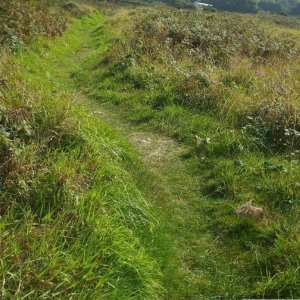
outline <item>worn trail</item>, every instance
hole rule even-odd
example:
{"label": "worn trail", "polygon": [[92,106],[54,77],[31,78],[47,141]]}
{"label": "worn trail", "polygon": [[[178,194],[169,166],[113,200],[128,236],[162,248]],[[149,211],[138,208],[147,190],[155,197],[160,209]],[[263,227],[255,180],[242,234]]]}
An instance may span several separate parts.
{"label": "worn trail", "polygon": [[[156,186],[155,191],[145,187],[144,192],[149,201],[153,201],[161,210],[165,217],[160,221],[165,228],[174,250],[174,257],[173,262],[180,275],[175,282],[170,283],[166,278],[167,299],[202,299],[209,294],[222,294],[222,291],[228,290],[228,285],[234,285],[234,275],[223,280],[224,274],[229,272],[223,269],[228,267],[228,262],[222,260],[222,254],[216,238],[206,229],[207,219],[206,211],[209,207],[209,202],[199,194],[199,183],[200,177],[196,175],[189,157],[189,148],[160,133],[150,131],[124,119],[121,112],[117,107],[110,103],[101,104],[91,97],[86,96],[85,90],[89,87],[78,86],[73,77],[73,73],[83,67],[87,58],[92,55],[99,54],[99,47],[104,55],[109,45],[109,41],[104,35],[100,44],[95,42],[95,33],[105,26],[105,22],[103,18],[94,17],[86,21],[82,29],[77,31],[82,37],[81,46],[76,49],[71,49],[68,56],[56,61],[56,72],[63,88],[72,92],[77,103],[84,106],[93,114],[120,132],[132,145],[140,157],[149,173],[150,177],[142,180],[147,181],[152,181],[151,186]],[[217,263],[215,259],[218,255],[220,258]],[[166,277],[173,274],[165,274]]]}

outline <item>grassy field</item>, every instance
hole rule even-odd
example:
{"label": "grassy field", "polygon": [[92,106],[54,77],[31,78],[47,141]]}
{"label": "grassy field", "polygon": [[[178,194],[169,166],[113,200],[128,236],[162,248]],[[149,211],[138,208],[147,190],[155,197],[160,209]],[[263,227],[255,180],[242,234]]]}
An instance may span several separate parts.
{"label": "grassy field", "polygon": [[188,299],[300,298],[300,274],[299,201],[300,197],[299,50],[300,25],[296,18],[171,10],[164,7],[126,7],[103,4],[100,8],[80,7],[67,8],[40,6],[35,25],[50,14],[48,31],[41,36],[44,29],[26,32],[26,22],[1,34],[10,37],[1,41],[6,49],[0,56],[0,174],[1,178],[0,211],[0,282],[2,299]]}
{"label": "grassy field", "polygon": [[51,42],[41,40],[32,45],[29,51],[22,51],[13,57],[2,55],[1,60],[1,223],[1,299],[64,299],[68,298],[85,299],[115,299],[136,298],[153,299],[162,293],[160,264],[153,254],[161,250],[162,242],[156,245],[159,235],[158,214],[137,187],[138,178],[144,176],[143,169],[129,143],[115,131],[93,116],[89,108],[81,103],[69,79],[68,72],[77,68],[81,58],[76,53],[86,47],[92,31],[104,25],[104,17],[97,13],[73,22],[71,27],[63,37]]}
{"label": "grassy field", "polygon": [[[86,89],[90,97],[114,110],[134,126],[146,130],[150,128],[191,147],[184,157],[193,181],[187,185],[190,192],[186,196],[191,207],[181,216],[187,219],[179,232],[174,230],[174,238],[183,239],[177,249],[187,272],[185,277],[187,281],[181,295],[177,294],[177,299],[224,297],[299,297],[299,171],[299,58],[299,29],[297,19],[287,19],[285,24],[281,18],[248,16],[170,10],[161,7],[156,9],[121,10],[110,19],[107,36],[113,36],[111,50],[105,55],[93,55],[74,76]],[[170,180],[171,188],[176,185],[176,179]],[[184,245],[193,245],[187,253]],[[185,183],[183,171],[181,184]],[[176,220],[171,226],[177,227]]]}

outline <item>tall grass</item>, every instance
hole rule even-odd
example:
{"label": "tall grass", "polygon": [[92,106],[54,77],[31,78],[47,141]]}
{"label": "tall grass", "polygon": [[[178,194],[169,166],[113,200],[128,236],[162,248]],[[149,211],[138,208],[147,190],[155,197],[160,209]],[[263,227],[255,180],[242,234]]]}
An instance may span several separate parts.
{"label": "tall grass", "polygon": [[[216,114],[231,125],[239,128],[244,127],[263,143],[281,148],[287,146],[292,148],[299,144],[299,118],[298,83],[297,70],[299,49],[295,42],[300,32],[283,32],[273,25],[267,26],[268,19],[245,18],[238,15],[176,11],[169,12],[162,10],[136,13],[130,30],[127,26],[123,34],[127,37],[112,49],[112,57],[107,56],[107,60],[111,59],[114,64],[113,72],[132,82],[135,87],[148,90],[153,96],[149,100],[155,109],[161,109],[170,104],[183,106],[207,113]],[[158,96],[153,92],[159,90]]]}
{"label": "tall grass", "polygon": [[15,50],[20,47],[30,42],[34,36],[40,35],[44,35],[48,37],[54,37],[61,34],[66,29],[67,19],[67,14],[60,5],[58,1],[54,1],[50,3],[43,1],[11,1],[5,0],[0,2],[0,23],[1,27],[0,32],[0,42],[2,46],[5,45]]}
{"label": "tall grass", "polygon": [[[96,14],[74,21],[71,29],[59,40],[34,45],[31,50],[21,52],[13,58],[10,54],[2,54],[0,64],[0,101],[1,105],[0,136],[0,176],[1,180],[0,207],[0,253],[1,299],[42,299],[59,298],[94,299],[98,298],[113,299],[129,298],[138,299],[156,299],[162,293],[160,264],[152,255],[157,247],[155,243],[158,227],[154,209],[146,200],[137,187],[136,175],[141,176],[138,160],[128,143],[113,130],[93,116],[92,112],[79,102],[71,90],[66,69],[59,62],[77,59],[73,53],[84,45],[86,35],[105,22],[103,15]],[[46,35],[63,29],[55,16],[49,23],[43,24],[42,31],[51,23],[56,24]],[[21,31],[15,31],[19,39],[27,42],[22,27],[29,25],[21,19]],[[30,8],[30,3],[24,4],[16,3],[14,7]],[[37,7],[37,15],[44,18],[44,12]],[[55,11],[64,23],[65,17]]]}
{"label": "tall grass", "polygon": [[[1,1],[1,44],[18,52],[13,57],[8,49],[0,53],[0,274],[1,298],[63,299],[72,297],[77,299],[160,299],[168,296],[173,299],[226,298],[299,298],[299,207],[300,191],[298,93],[299,46],[295,38],[300,36],[298,26],[294,19],[289,19],[180,11],[163,8],[139,8],[135,10],[104,4],[107,17],[95,12],[72,22],[72,26],[63,36],[51,42],[36,37],[55,37],[65,30],[72,14],[83,16],[80,7],[56,2],[15,2]],[[75,92],[75,82],[94,99],[103,103],[111,102],[135,125],[159,131],[189,145],[190,151],[182,158],[190,169],[182,172],[181,179],[169,177],[170,189],[177,190],[184,205],[174,208],[178,215],[170,215],[170,209],[160,202],[160,212],[144,196],[161,193],[159,187],[152,185],[144,167],[127,141],[100,120]],[[168,174],[182,166],[171,161]],[[178,239],[170,250],[169,239]]]}
{"label": "tall grass", "polygon": [[[199,199],[193,203],[201,221],[205,220],[206,224],[198,224],[194,214],[185,217],[193,223],[188,239],[184,232],[178,233],[191,244],[197,243],[194,236],[214,235],[217,246],[204,241],[204,249],[213,249],[214,257],[205,271],[212,280],[205,284],[197,271],[197,266],[202,266],[200,257],[205,251],[191,257],[187,268],[190,275],[186,279],[190,284],[180,297],[225,297],[233,298],[252,297],[299,297],[299,200],[300,194],[299,185],[299,77],[296,71],[299,67],[299,46],[295,39],[299,36],[299,29],[290,29],[282,24],[278,27],[270,17],[242,16],[236,14],[178,11],[161,8],[123,11],[111,18],[110,31],[116,37],[113,48],[105,54],[92,56],[74,76],[91,97],[103,103],[112,102],[121,114],[137,126],[162,132],[190,145],[191,151],[185,158],[190,161],[192,174],[198,179],[197,186]],[[254,216],[256,210],[263,212],[261,217]],[[176,229],[176,221],[170,221]],[[186,253],[181,249],[176,249],[180,253]],[[198,286],[190,282],[199,282]]]}

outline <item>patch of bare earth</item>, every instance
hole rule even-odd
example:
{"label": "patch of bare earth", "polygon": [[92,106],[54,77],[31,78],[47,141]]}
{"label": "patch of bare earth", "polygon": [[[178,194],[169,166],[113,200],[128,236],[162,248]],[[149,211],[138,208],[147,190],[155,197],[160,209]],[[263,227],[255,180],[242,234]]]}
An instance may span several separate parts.
{"label": "patch of bare earth", "polygon": [[183,154],[185,150],[184,147],[180,147],[175,141],[170,138],[156,134],[145,132],[133,132],[129,134],[129,139],[136,149],[143,155],[143,159],[151,169],[157,169],[163,164],[177,156],[178,157]]}

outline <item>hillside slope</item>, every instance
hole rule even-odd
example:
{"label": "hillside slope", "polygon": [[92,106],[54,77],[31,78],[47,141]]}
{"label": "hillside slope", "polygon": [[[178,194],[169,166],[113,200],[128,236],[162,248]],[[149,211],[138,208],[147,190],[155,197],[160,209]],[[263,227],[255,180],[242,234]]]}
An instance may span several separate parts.
{"label": "hillside slope", "polygon": [[[176,213],[172,213],[169,222],[179,255],[180,262],[184,270],[184,283],[173,299],[225,297],[232,298],[275,298],[280,297],[299,298],[299,191],[299,75],[299,28],[296,23],[290,28],[288,19],[232,14],[221,14],[171,10],[160,7],[156,9],[121,10],[111,18],[109,30],[106,35],[116,37],[111,41],[113,45],[106,55],[94,53],[73,76],[90,97],[136,128],[140,128],[147,138],[147,131],[152,130],[171,137],[181,143],[189,146],[189,150],[181,158],[169,163],[167,156],[162,163],[165,178],[174,199],[179,198],[179,203],[173,202]],[[170,211],[166,205],[165,211],[168,215]],[[185,167],[187,171],[182,171],[182,162]],[[105,37],[105,31],[98,34]]]}
{"label": "hillside slope", "polygon": [[143,175],[138,159],[129,144],[119,134],[93,115],[88,107],[80,103],[68,78],[70,70],[75,70],[81,58],[75,54],[80,51],[83,55],[87,37],[104,23],[104,16],[95,13],[91,16],[75,21],[64,36],[52,42],[40,41],[28,51],[22,51],[14,57],[2,54],[1,61],[1,215],[0,223],[1,241],[1,298],[59,299],[69,298],[84,299],[103,297],[107,299],[136,298],[156,299],[162,292],[160,266],[153,254],[160,249],[156,242],[159,231],[154,208],[147,202],[137,186],[138,178]]}
{"label": "hillside slope", "polygon": [[[124,7],[103,3],[98,10],[90,7],[70,13],[54,6],[54,18],[40,18],[55,25],[56,17],[61,16],[66,32],[57,31],[53,36],[39,32],[27,33],[22,24],[18,27],[22,42],[15,47],[7,40],[4,45],[13,49],[14,55],[8,50],[1,53],[0,66],[1,207],[0,230],[1,237],[0,256],[1,298],[6,299],[173,299],[299,298],[300,233],[299,213],[300,183],[299,66],[299,44],[300,28],[295,19],[219,13],[180,11],[162,7]],[[48,6],[42,6],[43,14],[49,14]]]}

